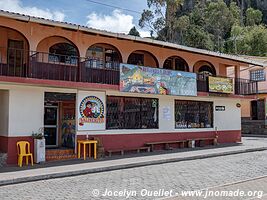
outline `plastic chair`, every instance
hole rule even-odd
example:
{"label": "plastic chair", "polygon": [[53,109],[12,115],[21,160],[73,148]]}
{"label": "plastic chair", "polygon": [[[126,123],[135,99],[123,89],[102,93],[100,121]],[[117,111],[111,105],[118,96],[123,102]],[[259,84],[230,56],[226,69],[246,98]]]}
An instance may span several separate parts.
{"label": "plastic chair", "polygon": [[26,165],[28,165],[28,157],[32,158],[31,159],[31,164],[33,167],[33,156],[31,152],[30,154],[30,143],[26,141],[18,141],[17,144],[18,160],[18,166],[21,167],[22,167],[23,159],[23,157],[26,157]]}

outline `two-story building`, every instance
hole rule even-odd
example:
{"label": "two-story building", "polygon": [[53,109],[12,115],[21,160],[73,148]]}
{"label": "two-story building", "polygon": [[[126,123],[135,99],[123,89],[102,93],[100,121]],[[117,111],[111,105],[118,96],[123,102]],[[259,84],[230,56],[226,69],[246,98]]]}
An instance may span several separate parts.
{"label": "two-story building", "polygon": [[[76,144],[78,139],[96,136],[100,139],[105,149],[140,147],[146,143],[167,140],[190,139],[202,137],[213,137],[217,134],[219,143],[233,143],[241,141],[241,112],[240,103],[243,98],[254,98],[257,91],[257,83],[252,81],[240,79],[240,67],[252,65],[263,66],[261,62],[219,53],[187,47],[160,41],[98,30],[74,24],[58,22],[4,11],[0,11],[0,121],[0,151],[8,153],[8,163],[15,163],[17,159],[16,141],[27,140],[33,145],[32,133],[43,127],[46,140],[47,152],[51,148],[60,150],[61,148],[68,149],[75,155]],[[226,78],[228,67],[234,68],[234,78]]]}
{"label": "two-story building", "polygon": [[[247,67],[242,67],[240,71],[240,77],[245,79],[249,79],[257,82],[258,90],[257,94],[255,99],[244,99],[241,101],[242,105],[241,113],[242,121],[242,134],[263,135],[267,135],[267,125],[266,121],[267,111],[266,107],[267,91],[267,75],[266,71],[267,71],[266,67],[262,67],[251,65]],[[256,61],[267,64],[267,57],[246,56],[242,56],[245,58],[252,59]]]}

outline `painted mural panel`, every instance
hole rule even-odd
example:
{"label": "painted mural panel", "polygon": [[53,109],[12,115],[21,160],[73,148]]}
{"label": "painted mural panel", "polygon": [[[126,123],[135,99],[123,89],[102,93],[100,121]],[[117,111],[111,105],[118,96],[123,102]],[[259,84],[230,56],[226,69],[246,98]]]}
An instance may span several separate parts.
{"label": "painted mural panel", "polygon": [[208,80],[209,82],[209,92],[224,93],[228,93],[230,94],[234,92],[233,84],[233,80],[232,78],[228,78],[216,77],[209,76]]}
{"label": "painted mural panel", "polygon": [[127,64],[120,64],[120,91],[125,92],[152,94],[174,95],[177,96],[197,96],[196,74],[187,72],[170,70],[133,65]]}
{"label": "painted mural panel", "polygon": [[99,130],[105,130],[105,104],[106,106],[105,97],[105,92],[87,91],[79,91],[78,94],[78,99],[77,103],[78,103],[77,107],[78,119],[78,130],[82,131]]}

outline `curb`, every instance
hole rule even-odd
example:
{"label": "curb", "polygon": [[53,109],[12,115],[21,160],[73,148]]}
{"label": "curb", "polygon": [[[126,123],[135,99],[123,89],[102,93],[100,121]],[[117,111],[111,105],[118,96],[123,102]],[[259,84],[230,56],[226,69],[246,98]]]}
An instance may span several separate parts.
{"label": "curb", "polygon": [[154,165],[162,164],[175,162],[186,161],[201,159],[216,157],[231,155],[246,153],[259,151],[263,151],[267,150],[267,147],[260,147],[262,148],[257,148],[241,150],[229,151],[230,152],[213,153],[204,155],[200,155],[182,158],[174,158],[166,159],[151,161],[146,161],[137,163],[127,164],[118,165],[114,166],[102,167],[93,169],[89,169],[67,172],[61,172],[43,175],[39,175],[30,177],[25,177],[14,179],[4,180],[0,181],[0,186],[30,182],[44,180],[74,176],[82,175],[87,174],[104,172],[117,170],[133,168]]}

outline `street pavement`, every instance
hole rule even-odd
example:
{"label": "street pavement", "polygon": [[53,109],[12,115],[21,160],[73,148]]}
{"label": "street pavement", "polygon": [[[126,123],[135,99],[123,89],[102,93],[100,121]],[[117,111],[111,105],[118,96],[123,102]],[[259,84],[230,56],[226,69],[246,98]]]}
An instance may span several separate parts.
{"label": "street pavement", "polygon": [[[246,192],[250,190],[253,192],[262,191],[261,199],[267,199],[266,193],[267,183],[267,151],[253,152],[231,155],[184,161],[154,165],[96,173],[60,178],[17,184],[2,186],[0,188],[0,200],[26,199],[29,200],[65,199],[70,200],[82,199],[86,200],[97,199],[119,199],[165,199],[169,197],[167,193],[171,193],[172,195],[179,194],[183,191],[188,191],[205,189],[210,188],[210,190],[232,190],[241,189]],[[182,197],[172,197],[169,199],[205,199],[196,197],[192,198]],[[247,197],[237,197],[229,199],[252,199]],[[227,199],[229,198],[211,197],[209,199]],[[235,182],[245,181],[240,183]]]}

